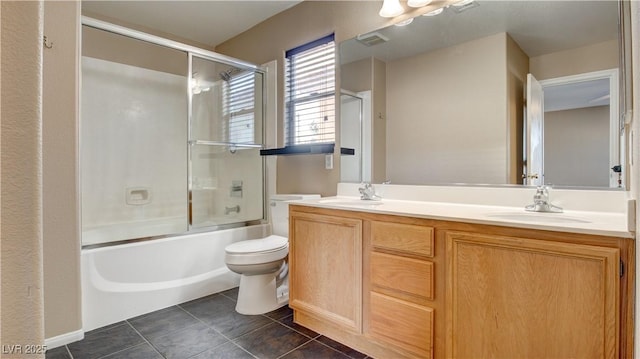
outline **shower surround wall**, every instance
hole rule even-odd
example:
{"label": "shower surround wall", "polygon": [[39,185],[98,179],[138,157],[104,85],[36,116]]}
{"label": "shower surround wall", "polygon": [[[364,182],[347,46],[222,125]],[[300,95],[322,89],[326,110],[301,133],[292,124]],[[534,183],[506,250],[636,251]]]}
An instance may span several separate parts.
{"label": "shower surround wall", "polygon": [[[239,276],[228,269],[224,262],[225,246],[238,241],[263,237],[271,233],[269,226],[263,223],[263,160],[258,153],[263,141],[263,73],[248,65],[211,53],[204,54],[193,48],[167,47],[96,29],[85,24],[83,31],[81,126],[82,236],[83,247],[81,256],[83,329],[86,331],[239,285]],[[106,246],[101,244],[154,236],[165,237]],[[227,224],[235,228],[213,231],[205,229],[221,229]]]}
{"label": "shower surround wall", "polygon": [[83,56],[82,105],[82,148],[81,153],[83,172],[82,180],[83,240],[84,245],[108,242],[116,240],[146,237],[187,231],[187,162],[187,148],[185,144],[187,133],[187,122],[184,117],[187,110],[186,83],[184,76],[176,75]]}
{"label": "shower surround wall", "polygon": [[83,26],[81,121],[82,241],[84,246],[126,240],[188,233],[190,229],[206,227],[218,229],[264,220],[263,190],[263,160],[258,153],[263,141],[263,73],[248,64],[201,50],[157,39],[157,44],[132,38],[139,34],[125,29],[122,34],[96,29],[104,24],[90,20],[88,25]]}

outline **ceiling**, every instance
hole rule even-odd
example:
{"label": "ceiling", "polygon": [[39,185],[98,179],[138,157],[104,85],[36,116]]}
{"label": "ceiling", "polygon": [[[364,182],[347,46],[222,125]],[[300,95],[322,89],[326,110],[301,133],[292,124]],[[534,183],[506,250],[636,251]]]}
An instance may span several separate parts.
{"label": "ceiling", "polygon": [[217,45],[249,29],[263,21],[301,2],[303,0],[255,0],[251,1],[239,0],[163,1],[100,1],[82,0],[82,13],[94,14],[158,32],[170,34],[202,44],[213,48]]}
{"label": "ceiling", "polygon": [[[505,31],[520,45],[524,53],[532,57],[618,38],[618,6],[615,0],[594,1],[588,0],[553,1],[535,0],[476,0],[476,5],[463,11],[451,5],[439,15],[431,17],[418,16],[412,24],[402,27],[392,26],[374,31],[389,41],[373,46],[366,46],[356,41],[346,41],[340,44],[340,57],[342,64],[371,56],[388,61],[458,44]],[[169,34],[214,48],[219,44],[249,29],[274,15],[298,4],[303,0],[251,0],[151,1],[102,1],[82,0],[83,13],[94,14],[136,26],[140,29],[150,29],[156,32]],[[593,83],[588,87],[589,95],[581,98],[601,98],[603,103],[609,100],[601,95],[608,92],[608,83],[602,81]],[[586,107],[595,105],[592,100]]]}
{"label": "ceiling", "polygon": [[460,12],[455,6],[450,6],[439,15],[430,17],[420,15],[410,25],[402,27],[392,26],[375,31],[388,39],[388,42],[369,47],[355,41],[343,42],[340,47],[342,64],[371,56],[388,61],[451,46],[506,31],[529,57],[533,57],[614,39],[618,37],[618,1],[607,0],[603,1],[579,0],[562,1],[558,0],[546,1],[538,0],[530,1],[524,0],[508,1],[486,0],[476,0],[476,6]]}

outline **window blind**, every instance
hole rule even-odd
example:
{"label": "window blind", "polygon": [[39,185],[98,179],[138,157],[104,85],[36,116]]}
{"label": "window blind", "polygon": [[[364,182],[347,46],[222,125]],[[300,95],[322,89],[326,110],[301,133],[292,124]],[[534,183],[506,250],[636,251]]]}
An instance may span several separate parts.
{"label": "window blind", "polygon": [[255,74],[252,72],[247,72],[233,77],[227,81],[223,88],[225,101],[223,110],[227,125],[227,134],[228,142],[242,144],[251,144],[255,143],[255,101],[254,97],[255,89]]}
{"label": "window blind", "polygon": [[328,36],[290,50],[285,53],[286,64],[285,97],[286,104],[285,121],[286,146],[316,143],[330,143],[335,142],[335,47],[334,34]]}

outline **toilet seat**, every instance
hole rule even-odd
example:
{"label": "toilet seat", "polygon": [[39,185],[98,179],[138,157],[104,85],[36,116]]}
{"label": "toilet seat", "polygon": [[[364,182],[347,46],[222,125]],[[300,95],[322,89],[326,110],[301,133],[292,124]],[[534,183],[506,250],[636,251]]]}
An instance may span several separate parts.
{"label": "toilet seat", "polygon": [[261,239],[247,240],[234,243],[229,245],[225,248],[226,256],[226,263],[234,265],[246,265],[273,262],[284,259],[288,253],[288,238],[275,235],[271,235]]}

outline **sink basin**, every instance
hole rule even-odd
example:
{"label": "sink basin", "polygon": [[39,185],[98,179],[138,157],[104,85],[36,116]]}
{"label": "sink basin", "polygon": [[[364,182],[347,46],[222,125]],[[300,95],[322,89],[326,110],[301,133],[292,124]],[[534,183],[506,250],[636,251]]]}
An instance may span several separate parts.
{"label": "sink basin", "polygon": [[567,216],[562,214],[548,213],[536,213],[530,212],[526,213],[511,212],[507,213],[491,213],[486,215],[493,218],[517,221],[533,222],[548,223],[592,223],[589,221],[584,219],[573,217]]}
{"label": "sink basin", "polygon": [[354,199],[354,200],[339,198],[331,198],[329,199],[319,199],[318,203],[335,205],[338,206],[352,206],[369,207],[373,207],[378,206],[383,204],[383,201],[361,200]]}

